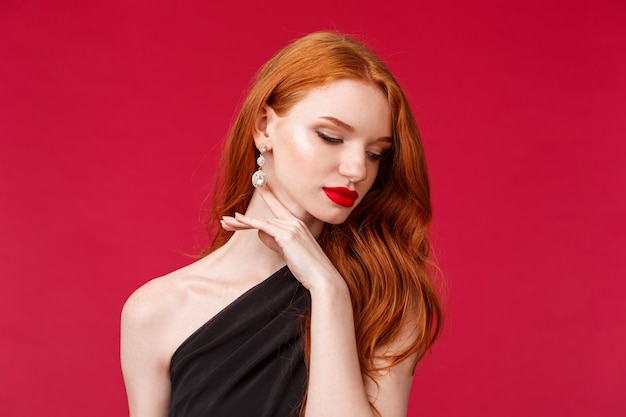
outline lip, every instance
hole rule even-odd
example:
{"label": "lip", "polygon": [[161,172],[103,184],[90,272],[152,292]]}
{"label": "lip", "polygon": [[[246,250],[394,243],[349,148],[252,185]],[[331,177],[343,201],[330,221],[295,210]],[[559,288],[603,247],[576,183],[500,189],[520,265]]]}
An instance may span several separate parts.
{"label": "lip", "polygon": [[344,207],[352,207],[359,196],[357,192],[344,187],[324,187],[323,189],[328,198],[335,203]]}

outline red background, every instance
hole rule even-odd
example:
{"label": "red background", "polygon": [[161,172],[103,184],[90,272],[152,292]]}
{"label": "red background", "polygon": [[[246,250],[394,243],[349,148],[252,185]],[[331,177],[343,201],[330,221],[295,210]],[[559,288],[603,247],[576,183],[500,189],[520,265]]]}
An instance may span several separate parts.
{"label": "red background", "polygon": [[126,297],[142,283],[186,264],[204,241],[202,218],[219,148],[247,84],[258,67],[288,41],[312,30],[335,28],[364,38],[389,64],[409,96],[423,134],[431,172],[435,213],[433,237],[447,283],[448,322],[443,337],[419,368],[410,403],[410,416],[626,416],[625,318],[626,185],[626,4],[622,1],[385,1],[369,6],[362,1],[252,2],[161,1],[51,2],[5,0],[0,3],[0,408],[1,416],[115,416],[127,413],[118,357],[119,312]]}

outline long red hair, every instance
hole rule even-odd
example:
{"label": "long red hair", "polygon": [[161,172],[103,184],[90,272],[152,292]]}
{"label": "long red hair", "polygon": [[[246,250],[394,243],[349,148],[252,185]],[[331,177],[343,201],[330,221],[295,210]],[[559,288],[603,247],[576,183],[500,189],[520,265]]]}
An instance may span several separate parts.
{"label": "long red hair", "polygon": [[[216,227],[222,215],[245,211],[254,191],[250,178],[255,169],[256,153],[253,138],[255,120],[263,104],[268,103],[279,116],[284,114],[311,89],[345,78],[366,81],[378,86],[388,97],[394,131],[392,149],[381,162],[377,178],[371,189],[342,225],[326,224],[318,240],[320,245],[348,284],[353,304],[359,360],[363,373],[374,379],[377,372],[416,354],[418,362],[428,350],[440,332],[442,324],[442,310],[428,268],[431,249],[427,235],[431,216],[430,190],[424,151],[415,120],[403,91],[382,61],[362,44],[344,35],[328,32],[319,32],[302,37],[280,51],[261,68],[231,131],[222,158],[214,192],[212,208],[207,225],[214,235],[210,252],[226,244],[232,233]],[[398,338],[406,339],[406,334],[411,334],[411,340],[403,342],[404,349],[387,352],[380,358],[375,357]],[[373,359],[384,359],[387,365],[377,368]]]}

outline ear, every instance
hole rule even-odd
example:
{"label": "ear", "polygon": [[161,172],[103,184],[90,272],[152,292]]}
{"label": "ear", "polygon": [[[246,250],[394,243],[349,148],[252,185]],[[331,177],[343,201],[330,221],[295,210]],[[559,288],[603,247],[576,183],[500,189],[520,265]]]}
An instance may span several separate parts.
{"label": "ear", "polygon": [[258,150],[261,144],[265,144],[268,151],[272,148],[270,133],[274,124],[277,120],[277,116],[273,109],[267,104],[263,104],[259,111],[255,120],[253,139]]}

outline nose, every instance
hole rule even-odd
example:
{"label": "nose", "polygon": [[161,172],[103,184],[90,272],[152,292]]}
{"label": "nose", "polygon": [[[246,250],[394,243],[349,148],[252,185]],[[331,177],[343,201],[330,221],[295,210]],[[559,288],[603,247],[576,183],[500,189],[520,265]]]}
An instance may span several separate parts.
{"label": "nose", "polygon": [[367,178],[367,155],[363,152],[351,152],[344,155],[339,166],[339,173],[343,176],[349,179],[353,184],[364,180]]}

